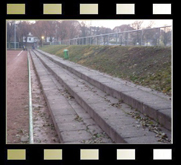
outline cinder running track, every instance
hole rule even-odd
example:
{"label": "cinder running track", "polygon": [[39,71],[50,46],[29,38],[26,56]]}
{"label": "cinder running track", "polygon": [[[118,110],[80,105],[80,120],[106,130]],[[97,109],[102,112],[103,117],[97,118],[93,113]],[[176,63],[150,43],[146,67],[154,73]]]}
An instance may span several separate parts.
{"label": "cinder running track", "polygon": [[[6,91],[6,96],[7,100],[6,105],[7,106],[6,111],[7,116],[6,120],[7,140],[6,138],[8,144],[29,143],[29,103],[28,78],[27,55],[27,51],[7,51],[6,62],[6,75],[7,79],[6,86],[7,86]],[[38,83],[36,75],[34,69],[31,64],[31,59],[30,61],[31,74],[32,84],[32,98],[33,120],[33,125],[34,143],[59,143],[56,132],[54,128],[52,120],[47,108],[41,89]]]}
{"label": "cinder running track", "polygon": [[28,81],[27,58],[27,51],[7,51],[6,61],[6,83],[7,87],[6,88],[7,92],[6,90],[7,103],[6,101],[7,109],[6,107],[7,116],[6,121],[7,119],[7,143],[21,143],[21,137],[24,136],[28,136],[29,132],[28,127]]}

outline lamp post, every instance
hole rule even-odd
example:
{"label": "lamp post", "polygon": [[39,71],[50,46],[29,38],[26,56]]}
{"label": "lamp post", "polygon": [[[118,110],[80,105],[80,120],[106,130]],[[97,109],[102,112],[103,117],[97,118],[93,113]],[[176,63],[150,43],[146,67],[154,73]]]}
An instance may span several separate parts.
{"label": "lamp post", "polygon": [[44,36],[41,37],[42,41],[42,48],[43,46],[43,42]]}

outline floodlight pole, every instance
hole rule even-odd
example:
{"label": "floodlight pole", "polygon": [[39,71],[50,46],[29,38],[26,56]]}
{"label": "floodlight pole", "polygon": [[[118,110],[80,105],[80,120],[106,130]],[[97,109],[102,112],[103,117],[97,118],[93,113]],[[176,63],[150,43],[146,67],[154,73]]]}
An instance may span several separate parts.
{"label": "floodlight pole", "polygon": [[16,51],[16,24],[14,20],[14,47]]}

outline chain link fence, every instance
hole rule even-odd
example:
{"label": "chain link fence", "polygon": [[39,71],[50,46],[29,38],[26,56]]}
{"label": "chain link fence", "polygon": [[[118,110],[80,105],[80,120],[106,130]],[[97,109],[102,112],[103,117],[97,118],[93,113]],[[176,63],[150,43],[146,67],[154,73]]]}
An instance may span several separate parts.
{"label": "chain link fence", "polygon": [[7,49],[17,49],[22,47],[22,44],[18,42],[7,42]]}
{"label": "chain link fence", "polygon": [[124,46],[131,45],[150,46],[171,46],[172,38],[172,26],[165,26],[163,27],[151,28],[147,29],[135,30],[127,31],[112,33],[96,35],[81,37],[71,39],[63,40],[61,41],[61,45],[120,45]]}

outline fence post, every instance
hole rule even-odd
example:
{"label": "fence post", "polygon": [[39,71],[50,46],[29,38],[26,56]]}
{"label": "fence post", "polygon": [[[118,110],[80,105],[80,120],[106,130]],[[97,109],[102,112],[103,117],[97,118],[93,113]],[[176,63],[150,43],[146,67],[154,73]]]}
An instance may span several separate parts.
{"label": "fence post", "polygon": [[118,34],[118,33],[116,33],[116,44],[117,46]]}
{"label": "fence post", "polygon": [[108,34],[108,42],[107,42],[109,46],[109,39],[110,39]]}
{"label": "fence post", "polygon": [[16,51],[16,24],[14,20],[14,48]]}
{"label": "fence post", "polygon": [[159,28],[159,40],[158,45],[160,45],[161,37],[161,28]]}
{"label": "fence post", "polygon": [[122,34],[121,32],[119,39],[119,42],[121,46],[122,44]]}
{"label": "fence post", "polygon": [[140,45],[142,46],[142,41],[143,29],[141,31],[141,41]]}

